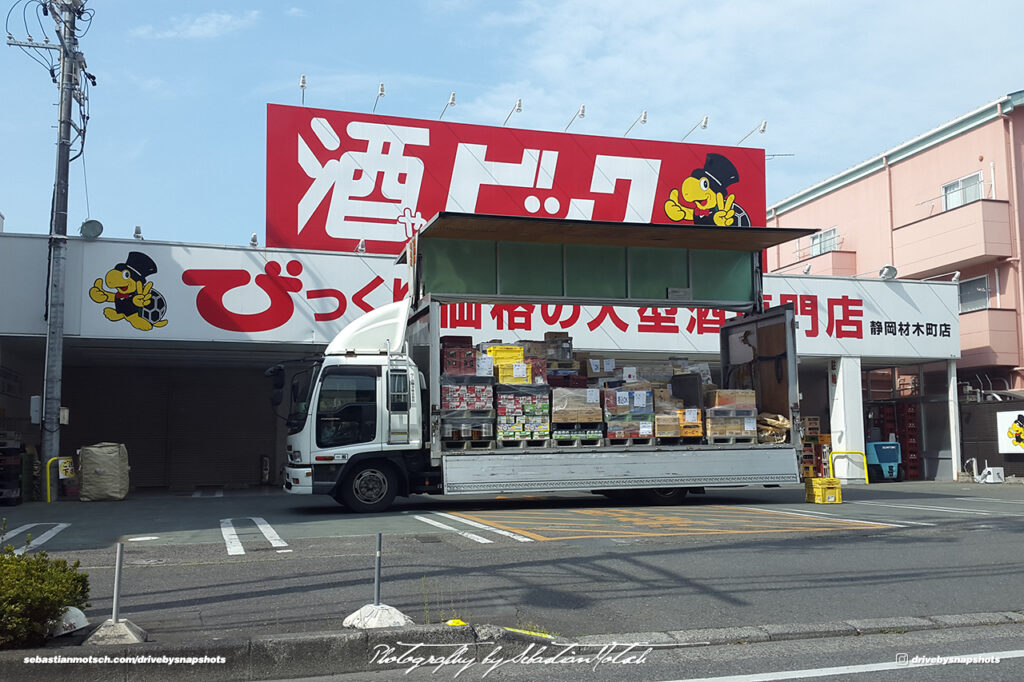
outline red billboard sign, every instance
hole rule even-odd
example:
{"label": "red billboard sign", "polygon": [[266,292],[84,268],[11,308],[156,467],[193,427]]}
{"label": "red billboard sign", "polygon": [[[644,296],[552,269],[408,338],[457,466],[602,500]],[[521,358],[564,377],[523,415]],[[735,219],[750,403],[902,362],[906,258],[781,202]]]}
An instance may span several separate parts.
{"label": "red billboard sign", "polygon": [[763,150],[592,136],[420,120],[268,104],[266,244],[273,247],[352,252],[362,243],[367,253],[399,253],[407,239],[439,211],[649,223],[717,225],[725,228],[763,225],[766,211]]}

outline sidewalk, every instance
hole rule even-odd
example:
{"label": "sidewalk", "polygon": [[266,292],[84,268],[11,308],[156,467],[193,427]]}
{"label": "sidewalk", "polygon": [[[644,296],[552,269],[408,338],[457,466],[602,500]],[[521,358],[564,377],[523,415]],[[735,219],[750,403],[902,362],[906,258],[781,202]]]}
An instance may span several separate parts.
{"label": "sidewalk", "polygon": [[[491,625],[433,625],[304,634],[269,635],[238,639],[206,638],[198,631],[192,643],[148,643],[112,646],[74,646],[74,640],[58,639],[45,649],[0,652],[0,679],[21,680],[73,679],[80,682],[122,680],[269,680],[391,670],[406,671],[415,665],[416,644],[442,645],[440,658],[448,657],[453,668],[467,661],[481,662],[499,655],[506,660],[525,652],[527,656],[579,655],[588,656],[624,654],[630,645],[656,645],[663,649],[804,639],[827,638],[1024,623],[1024,611],[873,619],[804,624],[774,624],[742,627],[588,636],[572,642],[520,633]],[[74,660],[45,665],[27,663],[25,659],[58,657],[95,657],[92,661]],[[114,659],[145,656],[157,659],[134,663]],[[634,646],[630,654],[639,655],[645,647]]]}

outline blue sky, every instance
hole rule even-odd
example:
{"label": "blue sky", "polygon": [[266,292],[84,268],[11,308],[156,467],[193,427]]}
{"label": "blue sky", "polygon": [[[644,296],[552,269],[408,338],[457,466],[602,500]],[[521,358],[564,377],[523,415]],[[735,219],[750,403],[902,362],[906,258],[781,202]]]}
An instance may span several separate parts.
{"label": "blue sky", "polygon": [[[693,132],[687,142],[732,145],[766,119],[767,133],[754,133],[744,144],[782,155],[766,161],[769,205],[960,115],[1024,87],[1018,43],[1024,8],[1018,0],[965,2],[746,0],[717,2],[672,0],[503,0],[258,2],[140,2],[136,0],[89,0],[95,17],[80,46],[99,85],[90,91],[91,112],[85,155],[71,166],[69,234],[88,216],[103,221],[106,237],[130,237],[137,224],[149,240],[245,245],[253,232],[264,235],[266,103],[300,104],[299,75],[307,74],[306,105],[348,111],[370,111],[380,82],[387,86],[377,113],[435,120],[453,90],[458,103],[444,114],[449,121],[499,126],[519,97],[524,107],[508,124],[523,128],[561,131],[582,103],[587,117],[573,122],[571,132],[620,137],[646,108],[649,122],[635,126],[629,136],[676,142],[706,114],[710,127]],[[16,48],[2,45],[0,53],[0,212],[6,216],[6,232],[46,234],[54,173],[57,89],[44,69]],[[16,39],[25,39],[21,0],[7,26]]]}

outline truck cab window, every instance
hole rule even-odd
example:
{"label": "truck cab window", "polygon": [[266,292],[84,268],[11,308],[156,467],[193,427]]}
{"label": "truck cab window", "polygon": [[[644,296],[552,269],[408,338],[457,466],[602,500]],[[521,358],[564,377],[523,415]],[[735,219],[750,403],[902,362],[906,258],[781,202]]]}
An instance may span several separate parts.
{"label": "truck cab window", "polygon": [[321,384],[317,405],[317,444],[321,447],[334,447],[374,441],[377,436],[377,378],[361,372],[357,374],[343,373],[332,373],[325,376]]}

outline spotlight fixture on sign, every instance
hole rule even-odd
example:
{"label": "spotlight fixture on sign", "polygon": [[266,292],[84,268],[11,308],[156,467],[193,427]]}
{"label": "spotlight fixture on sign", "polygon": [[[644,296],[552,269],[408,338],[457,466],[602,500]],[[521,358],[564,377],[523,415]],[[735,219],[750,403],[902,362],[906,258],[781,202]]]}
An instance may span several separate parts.
{"label": "spotlight fixture on sign", "polygon": [[138,240],[144,240],[141,227],[142,226],[136,225],[134,231],[133,237]]}
{"label": "spotlight fixture on sign", "polygon": [[259,244],[258,237],[256,233],[252,233],[250,240],[250,246],[254,248],[257,248]]}
{"label": "spotlight fixture on sign", "polygon": [[366,251],[365,239],[360,239],[355,250],[356,253],[365,253]]}
{"label": "spotlight fixture on sign", "polygon": [[891,280],[896,278],[897,274],[897,270],[894,266],[886,264],[879,271],[878,275],[881,279],[886,280]]}
{"label": "spotlight fixture on sign", "polygon": [[443,116],[448,107],[454,107],[456,103],[456,96],[455,98],[456,92],[452,91],[448,100],[439,116],[439,121]]}
{"label": "spotlight fixture on sign", "polygon": [[510,118],[513,113],[522,113],[522,99],[518,98],[514,106],[510,111],[502,125],[504,127],[508,122]]}
{"label": "spotlight fixture on sign", "polygon": [[379,99],[385,96],[385,89],[384,84],[382,81],[379,85],[378,93],[373,106],[371,113],[375,113],[375,110]]}
{"label": "spotlight fixture on sign", "polygon": [[691,133],[699,127],[702,129],[706,129],[708,125],[709,116],[705,115],[700,122],[696,124],[681,138],[681,142],[685,140]]}
{"label": "spotlight fixture on sign", "polygon": [[571,126],[572,122],[578,118],[581,119],[585,118],[585,105],[581,104],[577,112],[570,121],[565,128],[565,132]]}
{"label": "spotlight fixture on sign", "polygon": [[767,120],[763,120],[760,125],[756,127],[747,134],[736,143],[737,147],[751,135],[755,132],[765,133],[766,129]]}
{"label": "spotlight fixture on sign", "polygon": [[643,109],[639,117],[632,123],[622,137],[626,137],[635,125],[639,123],[642,125],[646,124],[647,120],[647,110]]}
{"label": "spotlight fixture on sign", "polygon": [[98,221],[93,219],[85,220],[80,227],[80,234],[87,239],[94,239],[98,237],[102,234],[103,228],[102,224]]}
{"label": "spotlight fixture on sign", "polygon": [[304,107],[304,96],[305,90],[307,86],[306,75],[301,73],[300,77],[299,86],[301,93],[301,103]]}

